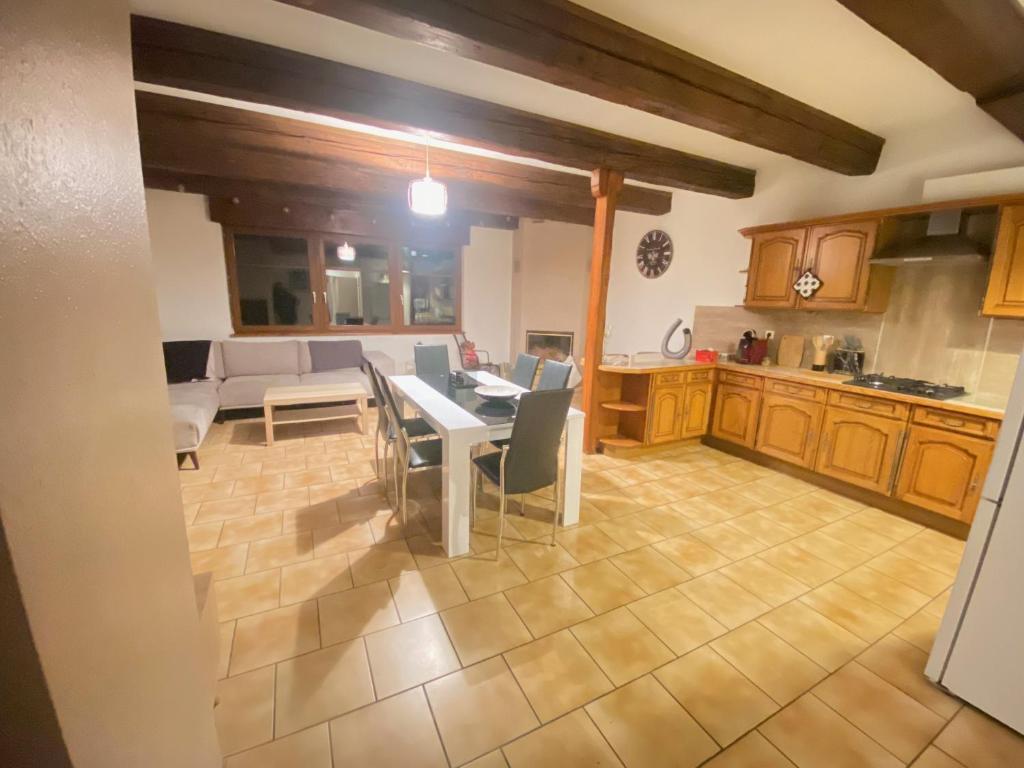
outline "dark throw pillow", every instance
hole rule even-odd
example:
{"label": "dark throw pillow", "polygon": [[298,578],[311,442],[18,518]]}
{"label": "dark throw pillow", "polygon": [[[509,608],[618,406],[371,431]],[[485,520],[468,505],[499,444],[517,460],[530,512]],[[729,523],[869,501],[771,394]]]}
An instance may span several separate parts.
{"label": "dark throw pillow", "polygon": [[312,340],[308,342],[310,355],[312,372],[318,372],[349,368],[360,368],[362,364],[362,350],[361,341],[349,339],[341,340],[322,341]]}
{"label": "dark throw pillow", "polygon": [[163,342],[163,350],[167,380],[169,384],[186,382],[206,379],[211,340],[190,340],[182,341]]}

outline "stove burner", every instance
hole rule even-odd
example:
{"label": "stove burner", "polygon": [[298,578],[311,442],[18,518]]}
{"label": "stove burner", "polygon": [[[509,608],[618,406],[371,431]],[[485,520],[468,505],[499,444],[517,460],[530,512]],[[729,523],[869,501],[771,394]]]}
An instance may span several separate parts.
{"label": "stove burner", "polygon": [[843,383],[863,387],[881,391],[896,392],[939,400],[944,400],[961,396],[967,393],[963,387],[932,383],[922,380],[903,378],[881,374],[863,374]]}

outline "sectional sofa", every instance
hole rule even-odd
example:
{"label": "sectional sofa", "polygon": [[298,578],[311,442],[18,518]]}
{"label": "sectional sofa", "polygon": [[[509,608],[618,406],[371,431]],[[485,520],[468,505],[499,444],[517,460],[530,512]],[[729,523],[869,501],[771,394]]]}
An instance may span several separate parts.
{"label": "sectional sofa", "polygon": [[269,387],[332,383],[360,383],[371,397],[372,392],[365,370],[369,363],[386,375],[394,374],[394,361],[384,353],[363,350],[360,341],[349,339],[333,340],[211,341],[206,369],[205,377],[168,384],[176,452],[179,456],[188,455],[198,469],[197,450],[220,411],[263,407],[263,395]]}

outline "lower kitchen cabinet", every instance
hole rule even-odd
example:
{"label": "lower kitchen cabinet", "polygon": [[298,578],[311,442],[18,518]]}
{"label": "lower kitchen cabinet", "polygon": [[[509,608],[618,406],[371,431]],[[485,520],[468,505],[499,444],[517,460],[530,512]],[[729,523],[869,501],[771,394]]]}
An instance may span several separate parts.
{"label": "lower kitchen cabinet", "polygon": [[720,384],[716,395],[714,417],[711,433],[715,437],[742,445],[749,448],[754,448],[761,396],[760,390],[726,384]]}
{"label": "lower kitchen cabinet", "polygon": [[706,434],[710,411],[712,396],[712,382],[708,381],[688,384],[685,391],[683,415],[681,421],[681,438],[691,438]]}
{"label": "lower kitchen cabinet", "polygon": [[685,401],[685,387],[680,386],[654,390],[648,434],[648,443],[653,444],[668,442],[680,439],[680,427]]}
{"label": "lower kitchen cabinet", "polygon": [[808,468],[813,466],[824,409],[823,405],[789,397],[766,393],[763,399],[755,447],[757,451]]}
{"label": "lower kitchen cabinet", "polygon": [[866,413],[858,413],[828,406],[824,416],[821,441],[815,468],[817,472],[884,494],[890,493],[899,453],[899,448],[906,432],[906,422]]}
{"label": "lower kitchen cabinet", "polygon": [[994,447],[993,441],[931,428],[914,425],[910,430],[896,492],[898,499],[968,523],[972,522]]}

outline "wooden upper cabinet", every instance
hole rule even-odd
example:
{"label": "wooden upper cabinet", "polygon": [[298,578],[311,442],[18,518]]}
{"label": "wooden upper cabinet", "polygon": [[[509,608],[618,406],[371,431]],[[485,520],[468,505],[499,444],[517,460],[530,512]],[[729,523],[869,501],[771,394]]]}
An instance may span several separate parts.
{"label": "wooden upper cabinet", "polygon": [[988,286],[983,305],[983,314],[1002,317],[1024,317],[1024,205],[1002,206],[999,226],[996,238]]}
{"label": "wooden upper cabinet", "polygon": [[680,438],[688,438],[700,436],[706,433],[710,413],[712,386],[711,380],[688,384],[685,391],[684,409],[681,424]]}
{"label": "wooden upper cabinet", "polygon": [[824,406],[818,403],[766,392],[763,399],[755,448],[760,452],[809,468],[813,465],[824,410]]}
{"label": "wooden upper cabinet", "polygon": [[906,422],[868,413],[858,413],[837,408],[828,407],[823,422],[822,435],[815,468],[817,472],[884,494],[890,493],[900,446],[906,431]]}
{"label": "wooden upper cabinet", "polygon": [[972,521],[980,498],[981,490],[994,448],[993,441],[922,426],[914,425],[910,431],[896,492],[897,497],[907,502],[967,523]]}
{"label": "wooden upper cabinet", "polygon": [[745,305],[751,307],[792,307],[796,305],[797,296],[792,286],[799,274],[804,251],[804,246],[807,230],[802,228],[756,234],[752,240]]}
{"label": "wooden upper cabinet", "polygon": [[712,432],[715,437],[742,445],[750,448],[754,448],[761,394],[758,390],[727,384],[720,384],[717,391]]}
{"label": "wooden upper cabinet", "polygon": [[800,274],[808,270],[821,280],[821,287],[808,299],[798,297],[796,307],[806,309],[842,309],[859,310],[864,308],[867,300],[870,268],[870,258],[874,250],[878,222],[874,220],[843,224],[814,226],[809,230]]}

